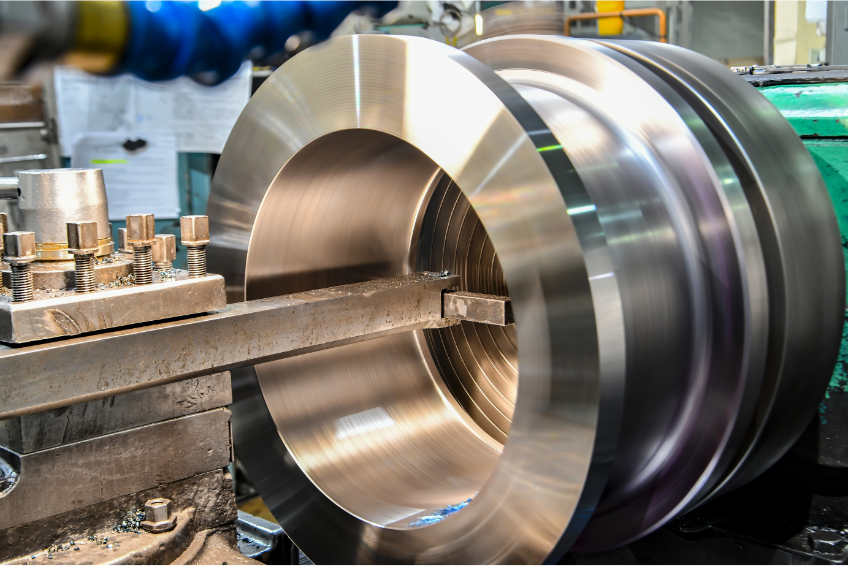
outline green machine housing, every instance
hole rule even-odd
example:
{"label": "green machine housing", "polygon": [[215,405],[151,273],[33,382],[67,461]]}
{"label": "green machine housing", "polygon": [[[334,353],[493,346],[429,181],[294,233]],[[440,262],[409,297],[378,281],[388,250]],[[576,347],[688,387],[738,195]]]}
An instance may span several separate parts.
{"label": "green machine housing", "polygon": [[[794,128],[811,154],[824,179],[838,219],[845,261],[848,269],[848,70],[844,67],[836,68],[824,66],[791,66],[787,67],[756,67],[743,70],[744,77],[764,95],[778,109]],[[848,468],[848,320],[845,322],[841,348],[833,375],[819,408],[818,419],[813,422],[795,449],[808,459],[829,467]]]}

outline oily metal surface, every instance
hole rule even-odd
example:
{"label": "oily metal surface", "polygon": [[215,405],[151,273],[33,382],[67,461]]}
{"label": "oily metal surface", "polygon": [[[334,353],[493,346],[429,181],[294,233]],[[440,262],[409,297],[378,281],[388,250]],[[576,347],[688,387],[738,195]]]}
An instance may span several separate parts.
{"label": "oily metal surface", "polygon": [[742,79],[706,57],[677,47],[627,41],[602,43],[645,66],[673,88],[692,105],[725,146],[739,176],[748,201],[753,210],[764,253],[768,277],[769,310],[768,353],[763,386],[753,422],[747,430],[733,467],[714,490],[723,492],[748,482],[771,466],[799,438],[821,398],[839,348],[844,312],[845,278],[839,234],[833,207],[818,169],[800,139],[775,107]]}
{"label": "oily metal surface", "polygon": [[[621,282],[627,353],[627,386],[622,428],[609,481],[588,528],[577,545],[581,548],[621,544],[652,531],[696,499],[721,463],[734,423],[752,412],[764,355],[763,330],[767,324],[766,297],[759,292],[764,276],[756,229],[735,176],[714,139],[668,91],[657,90],[638,69],[620,64],[589,42],[539,37],[509,37],[486,40],[466,50],[499,71],[540,113],[572,159],[595,204],[610,245],[615,274]],[[605,521],[596,541],[591,531],[601,516]]]}
{"label": "oily metal surface", "polygon": [[[213,232],[209,262],[250,298],[412,271],[420,224],[441,169],[461,189],[486,231],[501,265],[515,314],[520,376],[513,417],[504,449],[469,418],[447,389],[420,334],[399,335],[256,368],[264,399],[257,406],[255,437],[269,438],[268,450],[244,450],[245,462],[264,499],[301,550],[316,562],[538,562],[557,559],[578,533],[602,489],[618,429],[623,358],[619,340],[598,341],[598,324],[606,335],[623,332],[616,278],[589,279],[610,272],[610,261],[594,214],[590,211],[574,223],[566,206],[592,206],[565,153],[545,150],[558,142],[530,106],[489,68],[449,47],[411,37],[355,36],[331,40],[294,57],[259,89],[238,121],[222,155],[208,208]],[[600,404],[608,408],[598,431]]]}

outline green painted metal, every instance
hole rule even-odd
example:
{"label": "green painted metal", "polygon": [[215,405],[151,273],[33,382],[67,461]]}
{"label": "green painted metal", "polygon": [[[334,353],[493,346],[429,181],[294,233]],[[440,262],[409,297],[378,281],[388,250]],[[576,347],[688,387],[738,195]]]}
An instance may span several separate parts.
{"label": "green painted metal", "polygon": [[778,108],[800,136],[831,137],[848,137],[848,83],[823,83],[819,84],[798,84],[769,86],[760,88],[760,92]]}
{"label": "green painted metal", "polygon": [[[813,158],[821,173],[835,209],[840,229],[847,274],[848,270],[848,83],[791,84],[760,87],[760,92],[776,106],[797,132]],[[846,410],[848,406],[848,319],[843,329],[842,343],[833,375],[819,408],[818,428],[821,432],[813,436],[819,463],[831,466],[844,467],[848,464],[845,460],[845,433],[848,428]]]}

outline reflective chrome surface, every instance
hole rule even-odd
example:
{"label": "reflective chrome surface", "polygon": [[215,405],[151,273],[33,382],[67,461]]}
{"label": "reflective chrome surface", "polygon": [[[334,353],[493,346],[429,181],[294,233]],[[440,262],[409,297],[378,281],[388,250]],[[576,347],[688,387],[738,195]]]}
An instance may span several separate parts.
{"label": "reflective chrome surface", "polygon": [[[763,410],[810,375],[773,371],[774,359],[801,359],[794,350],[821,357],[809,396],[820,395],[840,337],[841,308],[828,310],[844,296],[838,232],[820,179],[790,128],[775,128],[770,160],[786,160],[784,174],[810,182],[797,196],[804,221],[769,230],[749,180],[760,164],[743,167],[728,126],[722,135],[706,105],[636,52],[640,45],[612,48],[597,42],[528,36],[500,37],[458,50],[417,38],[368,35],[338,38],[299,54],[266,81],[241,115],[222,155],[209,204],[211,270],[226,274],[230,294],[252,299],[417,271],[448,269],[462,277],[463,291],[510,295],[516,326],[491,327],[465,322],[449,328],[411,332],[255,367],[263,398],[254,400],[255,414],[242,422],[243,461],[269,507],[300,549],[315,562],[554,562],[576,541],[582,551],[621,544],[643,535],[709,496],[730,480],[759,442],[778,455],[791,443],[794,426],[765,428]],[[822,261],[808,260],[802,278],[827,280],[818,299],[792,298],[820,318],[816,343],[774,331],[784,327],[786,304],[773,298],[790,274],[774,269],[769,239],[776,233],[811,256],[825,249]],[[796,424],[811,412],[782,407]]]}
{"label": "reflective chrome surface", "polygon": [[[575,514],[592,457],[600,389],[599,345],[593,299],[584,253],[555,177],[575,191],[581,186],[561,151],[547,157],[536,149],[557,143],[528,104],[490,70],[469,56],[445,46],[415,38],[361,36],[334,40],[296,57],[262,86],[238,121],[219,164],[209,208],[213,270],[230,270],[233,283],[244,277],[247,298],[411,271],[415,254],[417,229],[440,168],[464,193],[486,231],[500,262],[514,309],[521,385],[504,449],[471,420],[449,393],[420,335],[398,336],[256,368],[264,397],[295,467],[259,455],[251,465],[265,486],[302,484],[304,474],[316,487],[277,498],[273,486],[262,495],[302,551],[316,561],[541,562],[554,550]],[[597,308],[610,314],[601,324],[615,326],[617,302],[615,281],[606,281],[609,300]],[[415,519],[423,512],[458,504],[471,503],[441,520]],[[338,438],[339,423],[368,422],[355,437]],[[329,524],[337,533],[330,546],[324,538]],[[609,271],[601,248],[596,263]]]}

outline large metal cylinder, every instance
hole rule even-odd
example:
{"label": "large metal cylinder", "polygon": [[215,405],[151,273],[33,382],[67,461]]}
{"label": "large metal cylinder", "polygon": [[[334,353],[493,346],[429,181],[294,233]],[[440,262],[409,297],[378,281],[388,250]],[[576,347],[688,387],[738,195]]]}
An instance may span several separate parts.
{"label": "large metal cylinder", "polygon": [[822,180],[809,154],[780,114],[743,80],[703,56],[667,45],[517,35],[486,40],[461,51],[419,38],[366,35],[335,39],[296,56],[268,79],[245,108],[222,154],[209,203],[211,269],[225,274],[233,296],[252,299],[416,271],[448,269],[461,275],[464,289],[511,296],[515,327],[494,328],[474,323],[383,338],[255,367],[262,394],[248,418],[235,424],[238,456],[287,534],[314,562],[553,562],[569,549],[588,551],[617,546],[645,535],[685,511],[762,473],[791,446],[813,414],[833,367],[842,331],[845,285],[838,226]]}
{"label": "large metal cylinder", "polygon": [[97,223],[98,248],[96,256],[108,255],[113,251],[108,218],[107,198],[101,169],[47,169],[22,171],[18,173],[19,191],[18,205],[20,212],[21,230],[34,232],[36,236],[37,255],[40,260],[72,260],[73,256],[68,253],[66,222],[93,221]]}

